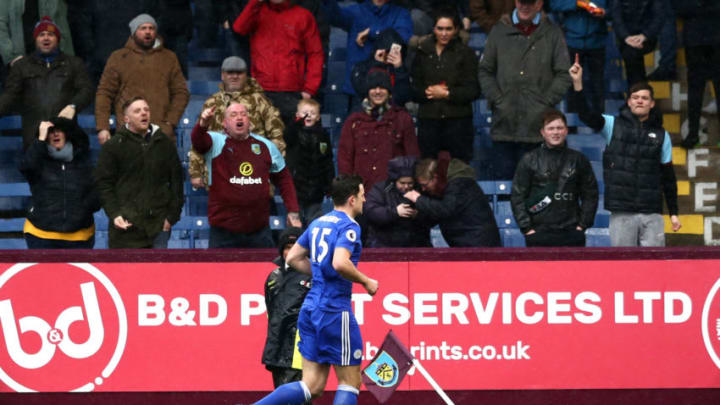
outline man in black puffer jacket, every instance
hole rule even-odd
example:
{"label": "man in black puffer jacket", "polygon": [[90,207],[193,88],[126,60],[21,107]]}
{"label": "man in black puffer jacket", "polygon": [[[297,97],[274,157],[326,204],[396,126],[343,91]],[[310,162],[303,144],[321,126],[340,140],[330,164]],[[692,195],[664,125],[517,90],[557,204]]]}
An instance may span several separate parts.
{"label": "man in black puffer jacket", "polygon": [[20,170],[26,178],[31,188],[32,196],[27,212],[27,218],[23,231],[29,249],[70,248],[93,248],[95,231],[93,213],[100,209],[100,201],[94,183],[88,137],[76,123],[68,119],[57,117],[48,122],[44,121],[40,124],[38,137],[32,142],[20,164]]}
{"label": "man in black puffer jacket", "polygon": [[403,196],[414,203],[419,212],[423,213],[433,220],[438,222],[443,236],[450,247],[500,247],[499,231],[487,198],[477,183],[473,169],[461,160],[457,159],[451,159],[449,153],[443,151],[438,154],[438,159],[424,159],[418,163],[415,171],[416,181],[423,191],[433,196],[423,195],[414,190],[408,192]]}
{"label": "man in black puffer jacket", "polygon": [[544,141],[539,147],[525,154],[518,164],[512,184],[511,202],[514,216],[525,237],[527,246],[585,246],[585,229],[592,226],[598,203],[598,186],[589,161],[582,153],[568,148],[565,141],[568,133],[566,119],[563,113],[553,109],[547,111],[543,117],[543,127],[541,131]]}
{"label": "man in black puffer jacket", "polygon": [[572,95],[578,102],[580,119],[604,137],[607,143],[603,156],[603,174],[605,186],[605,209],[611,211],[609,231],[612,246],[665,246],[663,210],[663,195],[669,211],[673,232],[682,228],[678,217],[677,186],[672,160],[672,146],[669,135],[662,125],[662,115],[654,109],[655,103],[652,87],[642,81],[629,88],[627,104],[621,107],[619,116],[614,116],[591,112],[583,95],[582,67],[576,62],[570,69],[574,90]]}

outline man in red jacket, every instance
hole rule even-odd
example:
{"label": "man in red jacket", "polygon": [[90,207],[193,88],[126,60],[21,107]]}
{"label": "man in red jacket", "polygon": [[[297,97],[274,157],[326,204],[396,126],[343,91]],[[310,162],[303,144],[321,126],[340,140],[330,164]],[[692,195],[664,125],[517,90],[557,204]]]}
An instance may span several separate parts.
{"label": "man in red jacket", "polygon": [[248,35],[250,39],[252,75],[265,91],[265,94],[279,110],[286,126],[293,118],[299,98],[311,98],[319,89],[322,78],[322,69],[324,56],[319,33],[315,19],[310,12],[288,0],[250,0],[233,25],[233,30],[241,35]]}

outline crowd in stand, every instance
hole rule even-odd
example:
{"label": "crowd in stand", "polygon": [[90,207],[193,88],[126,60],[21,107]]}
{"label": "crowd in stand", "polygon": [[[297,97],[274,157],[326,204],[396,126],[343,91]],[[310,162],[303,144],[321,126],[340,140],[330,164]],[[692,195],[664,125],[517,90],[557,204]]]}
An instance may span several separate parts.
{"label": "crowd in stand", "polygon": [[[670,138],[663,126],[648,79],[676,79],[674,21],[684,19],[683,38],[687,56],[689,131],[681,146],[692,149],[699,141],[699,121],[706,81],[712,80],[720,105],[720,2],[705,0],[459,0],[365,0],[340,4],[335,0],[196,0],[194,20],[190,0],[130,0],[119,3],[90,0],[7,0],[0,3],[0,54],[4,86],[0,99],[0,115],[21,114],[24,152],[21,169],[33,191],[24,231],[29,247],[89,247],[94,241],[93,213],[102,206],[110,221],[110,248],[167,247],[170,231],[182,213],[184,177],[175,142],[177,125],[191,97],[187,85],[189,43],[195,31],[200,46],[213,46],[221,29],[228,54],[219,69],[220,91],[208,98],[192,132],[188,167],[191,186],[208,188],[209,247],[274,247],[268,224],[273,193],[281,194],[287,211],[287,225],[301,227],[323,214],[321,206],[336,172],[362,176],[368,202],[365,214],[358,218],[368,245],[375,247],[430,247],[430,229],[438,224],[449,246],[501,246],[493,213],[471,167],[474,149],[473,102],[483,96],[492,115],[493,175],[500,180],[513,179],[512,210],[528,246],[585,246],[585,230],[593,224],[599,194],[604,194],[605,208],[611,211],[610,232],[612,246],[664,246],[663,199],[668,207],[673,230],[680,229]],[[331,26],[347,31],[346,62],[342,91],[349,96],[335,156],[332,139],[319,121]],[[602,135],[607,144],[603,160],[605,191],[600,191],[587,158],[568,148],[566,115],[554,109],[564,98],[584,123]],[[605,51],[610,24],[625,66],[628,83],[627,103],[617,112],[605,110]],[[97,136],[102,147],[95,168],[90,160],[88,136],[77,124],[77,115],[93,103]],[[473,21],[488,36],[481,58],[467,45]],[[663,58],[658,69],[647,76],[643,56],[659,44]]]}

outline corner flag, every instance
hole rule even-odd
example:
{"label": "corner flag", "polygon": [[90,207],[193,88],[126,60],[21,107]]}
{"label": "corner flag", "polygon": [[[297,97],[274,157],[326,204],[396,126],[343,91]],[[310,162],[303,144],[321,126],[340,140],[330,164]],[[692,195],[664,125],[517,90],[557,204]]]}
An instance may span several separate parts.
{"label": "corner flag", "polygon": [[368,390],[375,396],[379,403],[385,403],[395,391],[413,365],[413,357],[405,346],[397,337],[391,329],[386,336],[378,352],[367,367],[363,371],[362,376],[363,382]]}

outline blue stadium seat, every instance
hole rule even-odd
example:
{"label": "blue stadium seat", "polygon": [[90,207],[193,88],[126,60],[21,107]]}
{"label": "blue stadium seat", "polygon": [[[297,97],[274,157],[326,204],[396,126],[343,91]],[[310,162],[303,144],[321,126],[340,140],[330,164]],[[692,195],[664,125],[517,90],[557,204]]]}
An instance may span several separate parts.
{"label": "blue stadium seat", "polygon": [[610,241],[609,230],[606,228],[589,228],[586,232],[586,247],[610,247]]}
{"label": "blue stadium seat", "polygon": [[526,247],[524,235],[519,229],[511,229],[500,229],[501,242],[503,247]]}
{"label": "blue stadium seat", "polygon": [[285,229],[286,221],[286,217],[282,216],[271,216],[269,222],[270,220],[270,229],[273,230],[281,230]]}
{"label": "blue stadium seat", "polygon": [[597,212],[596,213],[594,221],[593,228],[608,228],[609,226],[610,211],[598,208]]}
{"label": "blue stadium seat", "polygon": [[341,47],[332,48],[329,52],[329,62],[345,62],[347,57],[347,50],[344,45]]}
{"label": "blue stadium seat", "polygon": [[18,115],[14,115],[12,116],[8,116],[0,118],[0,130],[21,129],[22,127],[21,117]]}
{"label": "blue stadium seat", "polygon": [[216,67],[194,66],[188,66],[188,79],[192,81],[215,81],[219,79],[221,73],[220,69]]}
{"label": "blue stadium seat", "polygon": [[349,102],[349,96],[340,92],[336,92],[325,94],[322,107],[322,112],[331,114],[337,116],[343,117],[347,115],[348,108]]}
{"label": "blue stadium seat", "polygon": [[436,248],[445,248],[449,247],[447,243],[443,237],[441,232],[439,226],[434,226],[436,227],[431,228],[431,235],[430,233],[431,242],[432,246]]}
{"label": "blue stadium seat", "polygon": [[603,150],[599,148],[595,147],[581,147],[580,150],[588,159],[588,160],[593,161],[601,162],[602,158]]}
{"label": "blue stadium seat", "polygon": [[96,129],[96,125],[95,116],[92,114],[79,114],[77,117],[78,125],[82,128],[88,132],[88,130],[94,131]]}
{"label": "blue stadium seat", "polygon": [[[201,48],[188,53],[188,61],[192,64],[215,64],[219,66],[223,59],[224,55],[224,50],[220,48]],[[215,77],[219,77],[219,75]]]}
{"label": "blue stadium seat", "polygon": [[518,228],[517,224],[513,215],[510,203],[510,201],[498,201],[496,204],[496,210],[494,211],[495,217],[498,227],[502,229],[509,228]]}
{"label": "blue stadium seat", "polygon": [[220,81],[198,80],[189,80],[187,83],[190,93],[194,95],[203,95],[208,96],[213,94],[217,92],[219,88]]}
{"label": "blue stadium seat", "polygon": [[341,29],[336,27],[332,27],[331,29],[329,41],[329,48],[334,49],[340,47],[347,47],[347,32]]}
{"label": "blue stadium seat", "polygon": [[208,193],[204,188],[196,189],[193,188],[189,181],[184,182],[185,196],[185,204],[183,210],[187,216],[207,216]]}
{"label": "blue stadium seat", "polygon": [[106,231],[100,231],[96,230],[95,237],[95,243],[93,249],[107,249],[108,247],[108,232]]}
{"label": "blue stadium seat", "polygon": [[202,107],[204,103],[205,99],[191,99],[186,107],[180,120],[178,124],[178,128],[193,128],[196,122],[198,117],[202,111]]}
{"label": "blue stadium seat", "polygon": [[345,78],[345,61],[330,61],[328,64],[327,75],[327,79],[324,91],[327,93],[337,94],[342,93],[342,88]]}

